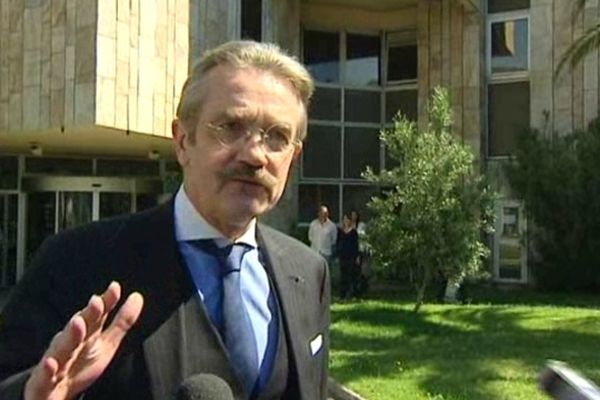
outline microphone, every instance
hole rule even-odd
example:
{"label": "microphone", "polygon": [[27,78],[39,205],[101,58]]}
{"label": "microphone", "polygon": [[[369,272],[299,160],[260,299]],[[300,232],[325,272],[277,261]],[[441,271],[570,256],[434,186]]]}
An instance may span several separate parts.
{"label": "microphone", "polygon": [[186,378],[180,386],[176,394],[176,400],[234,400],[233,392],[227,382],[226,382],[221,378],[212,374],[197,374]]}
{"label": "microphone", "polygon": [[592,382],[576,371],[570,368],[566,363],[549,359],[539,377],[540,388],[547,394],[554,399],[563,400],[600,400],[600,389]]}

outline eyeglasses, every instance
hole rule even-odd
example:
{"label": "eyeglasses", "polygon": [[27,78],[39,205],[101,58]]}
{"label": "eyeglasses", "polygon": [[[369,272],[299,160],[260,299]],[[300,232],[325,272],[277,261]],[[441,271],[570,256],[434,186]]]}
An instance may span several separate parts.
{"label": "eyeglasses", "polygon": [[299,142],[292,139],[293,135],[293,131],[290,125],[285,123],[277,123],[265,129],[250,125],[242,121],[235,120],[217,124],[209,123],[205,124],[210,130],[213,137],[225,147],[230,148],[241,142],[241,139],[246,139],[255,133],[259,134],[263,147],[267,152],[276,153],[280,153],[285,151]]}

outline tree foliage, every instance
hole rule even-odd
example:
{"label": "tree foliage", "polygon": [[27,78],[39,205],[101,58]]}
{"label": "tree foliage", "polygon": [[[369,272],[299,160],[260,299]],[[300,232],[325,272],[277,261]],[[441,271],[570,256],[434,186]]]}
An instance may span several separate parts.
{"label": "tree foliage", "polygon": [[417,291],[416,312],[424,301],[425,289],[432,280],[441,275],[448,279],[459,281],[465,277],[479,273],[483,258],[490,253],[481,240],[482,229],[490,231],[492,227],[493,194],[477,170],[475,158],[469,145],[464,144],[450,134],[452,119],[447,92],[439,88],[434,91],[429,112],[430,122],[426,131],[419,132],[416,125],[401,114],[397,114],[392,128],[383,130],[380,137],[388,149],[388,156],[397,161],[397,166],[376,174],[369,168],[363,176],[382,187],[382,194],[373,198],[368,205],[374,214],[368,226],[367,241],[381,269],[388,271],[405,271]]}
{"label": "tree foliage", "polygon": [[535,251],[530,264],[533,268],[538,286],[548,289],[571,289],[600,290],[600,173],[600,123],[596,119],[586,130],[563,135],[550,135],[534,130],[525,134],[520,138],[514,158],[506,169],[509,182],[518,195],[525,201],[525,207],[529,217],[534,223],[536,229],[529,229],[529,237]]}

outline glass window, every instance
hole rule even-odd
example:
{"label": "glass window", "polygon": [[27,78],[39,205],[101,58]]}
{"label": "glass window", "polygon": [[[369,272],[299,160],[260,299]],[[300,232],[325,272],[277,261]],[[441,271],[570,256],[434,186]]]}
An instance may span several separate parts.
{"label": "glass window", "polygon": [[526,71],[528,70],[528,18],[521,18],[513,20],[494,22],[491,25],[491,72],[496,73]]}
{"label": "glass window", "polygon": [[380,44],[381,40],[379,36],[372,36],[353,34],[347,34],[347,57],[345,79],[345,83],[349,85],[358,85],[363,86],[380,84]]}
{"label": "glass window", "polygon": [[332,83],[339,83],[339,49],[340,41],[338,33],[323,32],[307,30],[304,31],[303,54],[303,59],[304,63],[315,80],[319,82]]}
{"label": "glass window", "polygon": [[357,185],[345,185],[343,188],[343,208],[344,212],[349,212],[353,210],[357,211],[361,217],[361,221],[367,223],[370,216],[370,213],[367,204],[370,200],[372,196],[377,195],[379,192],[378,188],[373,186]]}
{"label": "glass window", "polygon": [[386,35],[387,51],[387,81],[390,82],[412,80],[416,80],[418,72],[418,50],[416,34],[416,30],[406,30],[408,31],[391,32]]}
{"label": "glass window", "polygon": [[27,158],[25,161],[25,172],[32,174],[64,175],[92,175],[92,160],[84,160],[73,158]]}
{"label": "glass window", "polygon": [[381,95],[379,91],[355,90],[346,90],[345,93],[345,111],[344,109],[345,120],[351,122],[368,122],[379,123],[381,118],[380,116],[381,106]]}
{"label": "glass window", "polygon": [[251,39],[257,41],[261,41],[262,37],[262,0],[241,0],[241,39]]}
{"label": "glass window", "polygon": [[524,9],[530,9],[530,0],[488,0],[488,13],[495,13],[511,11],[519,10]]}
{"label": "glass window", "polygon": [[54,158],[53,158],[27,158],[26,161],[25,172],[30,173],[56,175],[72,175],[79,176],[92,174],[92,161],[89,159]]}
{"label": "glass window", "polygon": [[370,128],[351,128],[347,127],[345,131],[344,142],[344,178],[361,179],[361,173],[369,166],[377,173],[380,169],[380,148],[379,133],[376,129]]}
{"label": "glass window", "polygon": [[0,189],[18,189],[18,158],[16,157],[5,156],[0,158]]}
{"label": "glass window", "polygon": [[395,158],[391,156],[389,149],[386,145],[384,148],[384,168],[388,170],[395,168],[400,166],[400,162]]}
{"label": "glass window", "polygon": [[335,222],[339,219],[339,185],[306,184],[301,184],[299,187],[299,222],[309,223],[317,216],[318,207],[323,204],[328,207],[331,219]]}
{"label": "glass window", "polygon": [[397,90],[385,92],[385,122],[392,122],[394,116],[400,111],[412,121],[417,121],[418,115],[418,90]]}
{"label": "glass window", "polygon": [[97,171],[96,175],[101,176],[158,176],[160,172],[160,166],[159,162],[155,161],[136,160],[98,159],[97,162]]}
{"label": "glass window", "polygon": [[515,82],[513,83],[491,84],[488,87],[488,115],[488,143],[490,156],[500,156],[509,155],[514,149],[518,134],[530,126],[530,91],[528,82]]}
{"label": "glass window", "polygon": [[388,74],[387,79],[391,82],[395,81],[416,80],[417,78],[418,63],[417,52],[417,44],[412,45],[396,46],[390,47],[388,53]]}
{"label": "glass window", "polygon": [[319,87],[316,90],[311,102],[309,109],[309,118],[315,120],[321,120],[340,121],[341,117],[341,100],[340,89],[335,89]]}
{"label": "glass window", "polygon": [[304,144],[303,159],[302,168],[304,178],[341,178],[340,166],[341,154],[341,133],[339,127],[310,125],[308,131],[307,139]]}

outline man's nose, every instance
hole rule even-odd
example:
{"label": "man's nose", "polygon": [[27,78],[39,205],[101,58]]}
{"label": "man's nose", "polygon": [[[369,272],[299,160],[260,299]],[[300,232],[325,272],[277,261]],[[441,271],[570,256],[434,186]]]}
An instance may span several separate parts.
{"label": "man's nose", "polygon": [[260,131],[255,131],[244,138],[239,150],[239,158],[250,165],[264,167],[268,162],[268,155],[262,135]]}

